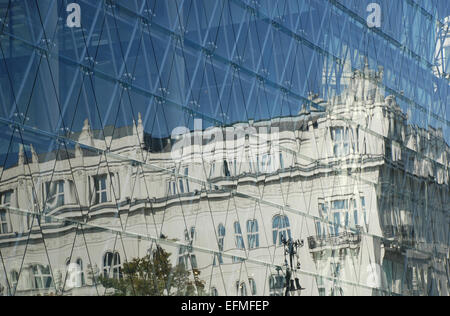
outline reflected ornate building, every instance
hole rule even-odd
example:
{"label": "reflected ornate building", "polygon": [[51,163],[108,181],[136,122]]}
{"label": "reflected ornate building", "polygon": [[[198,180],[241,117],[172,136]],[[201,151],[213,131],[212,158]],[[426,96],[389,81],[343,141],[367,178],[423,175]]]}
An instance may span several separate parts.
{"label": "reflected ornate building", "polygon": [[123,277],[124,264],[153,252],[158,245],[170,253],[172,265],[184,265],[192,277],[204,280],[207,295],[286,295],[332,295],[449,295],[449,123],[448,32],[449,0],[377,0],[382,16],[380,28],[367,26],[369,0],[98,0],[79,0],[80,27],[68,22],[70,0],[0,0],[0,295],[97,295],[112,294],[100,285],[99,276]]}
{"label": "reflected ornate building", "polygon": [[448,71],[450,60],[450,15],[443,20],[443,23],[439,23],[437,33],[438,33],[438,37],[435,56],[436,61],[435,72],[436,75],[448,78],[450,79]]}
{"label": "reflected ornate building", "polygon": [[1,253],[0,282],[3,295],[104,295],[106,290],[94,281],[99,274],[120,278],[123,263],[144,256],[158,244],[167,249],[174,264],[182,264],[190,271],[199,271],[211,295],[284,295],[285,258],[282,237],[305,240],[305,246],[297,252],[301,268],[295,271],[304,288],[303,295],[449,295],[449,166],[450,150],[441,129],[425,129],[409,124],[395,97],[386,95],[382,85],[384,72],[382,68],[373,71],[365,62],[363,69],[350,73],[347,90],[327,102],[311,92],[309,101],[320,106],[317,110],[308,103],[303,104],[295,116],[237,123],[212,129],[186,130],[169,138],[157,138],[144,131],[141,114],[133,125],[120,127],[110,126],[95,131],[86,119],[81,132],[64,134],[48,151],[50,137],[32,129],[17,130],[13,123],[9,130],[12,138],[21,138],[18,153],[4,159],[9,163],[1,168],[0,249]]}

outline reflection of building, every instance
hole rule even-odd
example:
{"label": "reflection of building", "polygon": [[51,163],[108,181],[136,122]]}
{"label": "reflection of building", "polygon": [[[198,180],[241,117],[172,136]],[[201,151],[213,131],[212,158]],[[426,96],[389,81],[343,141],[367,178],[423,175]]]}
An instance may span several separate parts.
{"label": "reflection of building", "polygon": [[446,77],[450,78],[449,70],[450,56],[450,16],[444,19],[442,25],[438,28],[437,33],[438,33],[436,49],[435,58],[436,62],[435,73],[438,76]]}
{"label": "reflection of building", "polygon": [[[449,149],[440,130],[424,130],[406,124],[406,118],[393,97],[385,97],[378,84],[383,75],[382,70],[373,71],[366,68],[353,73],[347,91],[329,102],[322,101],[311,95],[310,99],[325,109],[322,113],[305,105],[297,116],[236,124],[223,129],[190,133],[174,140],[153,138],[145,133],[141,119],[131,127],[105,128],[103,133],[92,130],[87,120],[81,132],[70,137],[76,144],[64,143],[50,152],[36,152],[38,137],[26,137],[26,147],[21,145],[16,164],[3,168],[1,177],[0,246],[2,257],[0,282],[9,294],[31,295],[54,293],[64,288],[66,294],[103,294],[102,290],[94,285],[92,275],[101,273],[120,278],[122,262],[146,255],[155,242],[161,243],[172,255],[173,262],[183,264],[189,269],[199,269],[210,293],[221,295],[281,295],[284,284],[283,272],[278,268],[284,261],[281,237],[286,236],[307,240],[307,246],[300,251],[301,270],[299,276],[310,295],[434,294],[448,295],[449,250],[448,245]],[[232,139],[212,137],[227,130],[238,131]],[[197,138],[201,133],[209,136],[180,147],[180,142]],[[173,160],[173,148],[181,148],[177,160]]]}

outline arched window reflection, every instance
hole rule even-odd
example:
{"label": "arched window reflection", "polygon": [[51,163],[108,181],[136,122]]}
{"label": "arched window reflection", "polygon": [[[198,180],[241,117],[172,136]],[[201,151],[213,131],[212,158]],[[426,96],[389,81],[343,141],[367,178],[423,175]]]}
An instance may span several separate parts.
{"label": "arched window reflection", "polygon": [[272,224],[273,232],[273,244],[276,245],[280,245],[282,244],[282,240],[283,238],[287,239],[291,238],[290,222],[289,221],[288,217],[285,215],[278,215],[273,218]]}
{"label": "arched window reflection", "polygon": [[120,255],[117,253],[108,252],[104,255],[103,264],[103,271],[104,277],[108,277],[116,279],[121,279],[122,277],[122,272]]}

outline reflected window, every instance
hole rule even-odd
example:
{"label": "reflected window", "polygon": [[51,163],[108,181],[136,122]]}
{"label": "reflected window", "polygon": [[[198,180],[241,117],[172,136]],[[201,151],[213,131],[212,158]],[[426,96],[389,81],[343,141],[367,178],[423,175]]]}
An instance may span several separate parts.
{"label": "reflected window", "polygon": [[178,265],[183,266],[186,270],[193,269],[198,269],[198,265],[196,257],[197,256],[193,254],[189,251],[188,247],[182,246],[181,246],[179,250]]}
{"label": "reflected window", "polygon": [[183,194],[185,191],[183,181],[183,179],[179,179],[179,184],[180,194]]}
{"label": "reflected window", "polygon": [[318,207],[319,209],[319,214],[320,216],[323,220],[323,222],[319,221],[316,221],[316,232],[318,237],[320,238],[324,238],[327,236],[328,232],[328,225],[325,223],[329,221],[328,203],[319,203]]}
{"label": "reflected window", "polygon": [[213,178],[215,175],[215,168],[216,166],[214,161],[212,164],[211,162],[210,169],[210,173],[209,178]]}
{"label": "reflected window", "polygon": [[186,188],[187,192],[190,192],[189,179],[188,180],[189,174],[189,168],[185,168],[184,174],[186,183]]}
{"label": "reflected window", "polygon": [[260,160],[258,159],[258,171],[262,173],[270,173],[274,171],[272,167],[272,155],[268,154],[264,154]]}
{"label": "reflected window", "polygon": [[316,229],[316,235],[318,238],[322,238],[323,234],[322,236],[322,223],[320,221],[316,220],[315,219]]}
{"label": "reflected window", "polygon": [[9,207],[11,203],[12,191],[6,191],[8,192],[1,193],[0,196],[0,205],[5,207]]}
{"label": "reflected window", "polygon": [[[219,224],[218,229],[218,248],[220,252],[223,252],[224,250],[224,240],[226,231],[224,226],[223,224]],[[214,265],[217,265],[217,261],[220,264],[223,264],[223,257],[222,253],[218,253],[216,256],[215,260],[214,261]]]}
{"label": "reflected window", "polygon": [[[365,199],[364,197],[361,197],[359,201],[356,198],[335,200],[331,202],[330,218],[327,217],[328,210],[325,210],[324,204],[319,204],[319,209],[323,218],[328,221],[331,220],[332,224],[329,225],[329,231],[331,235],[336,236],[340,234],[342,227],[346,229],[351,228],[355,229],[365,222],[366,222]],[[325,224],[322,228],[322,230],[325,229]]]}
{"label": "reflected window", "polygon": [[[6,209],[2,209],[0,208],[0,234],[5,234],[9,233],[8,215],[8,211]],[[11,201],[12,191],[7,191],[9,192],[2,193],[0,196],[0,207],[5,207],[5,208],[10,207]]]}
{"label": "reflected window", "polygon": [[285,284],[285,277],[282,275],[277,275],[279,274],[270,276],[269,281],[269,295],[272,296],[283,296],[283,291]]}
{"label": "reflected window", "polygon": [[[364,224],[366,227],[366,229],[368,229],[367,224],[368,226],[366,211],[366,204],[365,197],[361,197],[360,199],[361,205],[361,211],[363,215],[364,223]],[[358,225],[360,225],[359,223]]]}
{"label": "reflected window", "polygon": [[255,280],[253,278],[249,278],[249,282],[251,293],[252,296],[256,296],[257,294],[257,288]]}
{"label": "reflected window", "polygon": [[233,174],[231,175],[236,176],[238,175],[237,167],[238,169],[237,164],[237,160],[235,157],[232,163],[232,168],[229,169],[233,170]]}
{"label": "reflected window", "polygon": [[194,241],[196,237],[196,231],[195,226],[192,226],[189,231],[186,228],[184,232],[184,237],[186,242]]}
{"label": "reflected window", "polygon": [[287,239],[291,238],[291,233],[289,220],[287,216],[285,215],[278,215],[273,218],[272,224],[273,232],[273,244],[276,245],[281,245],[283,239]]}
{"label": "reflected window", "polygon": [[246,284],[243,282],[236,281],[236,295],[239,296],[248,296],[247,291]]}
{"label": "reflected window", "polygon": [[196,255],[192,254],[190,255],[191,267],[193,269],[198,269],[198,264],[196,259]]}
{"label": "reflected window", "polygon": [[107,175],[101,175],[99,176],[95,176],[94,178],[95,198],[95,205],[104,203],[108,202],[107,191]]}
{"label": "reflected window", "polygon": [[78,266],[80,272],[81,284],[83,287],[86,284],[85,281],[84,268],[82,259],[78,258],[80,259],[77,259],[76,263]]}
{"label": "reflected window", "polygon": [[234,224],[235,239],[236,243],[236,248],[239,249],[243,249],[245,248],[243,236],[242,238],[242,232],[241,228],[240,223],[236,221]]}
{"label": "reflected window", "polygon": [[38,264],[32,266],[32,270],[34,281],[34,288],[37,289],[47,289],[51,288],[53,284],[49,266],[44,267],[43,265]]}
{"label": "reflected window", "polygon": [[18,284],[19,276],[18,272],[16,270],[12,270],[10,274],[10,280],[12,291],[12,293],[13,295],[16,289]]}
{"label": "reflected window", "polygon": [[341,223],[341,214],[337,212],[333,214],[333,225],[332,229],[333,233],[334,236],[338,236],[339,234],[340,227]]}
{"label": "reflected window", "polygon": [[259,239],[258,226],[258,222],[255,218],[255,220],[251,220],[247,221],[247,229],[248,245],[249,249],[259,248]]}
{"label": "reflected window", "polygon": [[[173,179],[168,182],[168,189],[169,195],[183,194],[186,193],[190,192],[190,186],[188,176],[189,178],[189,168],[185,168],[184,171],[184,177],[178,177]],[[172,168],[172,173],[175,174],[176,170]]]}
{"label": "reflected window", "polygon": [[350,145],[349,130],[348,128],[340,127],[335,127],[337,128],[332,128],[331,133],[332,134],[333,148],[334,156],[337,157],[344,157],[350,154]]}
{"label": "reflected window", "polygon": [[118,279],[116,280],[122,279],[122,271],[120,255],[117,253],[108,252],[104,255],[103,264],[103,271],[104,277]]}
{"label": "reflected window", "polygon": [[185,258],[185,254],[186,250],[184,249],[187,247],[183,246],[180,246],[179,250],[178,265],[182,266],[186,269],[188,267],[187,262],[187,258]]}
{"label": "reflected window", "polygon": [[230,177],[231,175],[230,170],[229,166],[230,167],[227,161],[225,159],[224,162],[223,166],[224,170],[223,170],[225,178],[226,177]]}
{"label": "reflected window", "polygon": [[9,232],[8,227],[7,215],[7,211],[5,210],[1,210],[0,208],[0,234],[6,234]]}
{"label": "reflected window", "polygon": [[50,211],[54,209],[62,206],[65,204],[64,185],[64,181],[60,180],[62,181],[48,182],[46,184],[46,194],[47,198],[46,203],[46,207],[47,211]]}
{"label": "reflected window", "polygon": [[169,195],[173,195],[177,194],[177,189],[176,182],[174,181],[169,181],[168,186]]}
{"label": "reflected window", "polygon": [[284,163],[283,152],[282,154],[280,151],[279,156],[280,169],[284,169],[285,168]]}
{"label": "reflected window", "polygon": [[[234,230],[236,247],[237,249],[241,249],[241,250],[245,249],[244,239],[243,239],[241,227],[239,222],[237,220],[234,224]],[[242,262],[244,260],[241,258],[232,256],[234,257],[232,259],[234,263],[238,262]]]}
{"label": "reflected window", "polygon": [[185,230],[184,234],[185,236],[185,241],[190,243],[190,246],[180,246],[179,251],[178,260],[178,264],[183,266],[186,269],[197,269],[198,267],[196,257],[193,253],[192,243],[194,240],[196,236],[196,230],[194,226],[192,226],[189,230]]}
{"label": "reflected window", "polygon": [[338,200],[332,201],[331,206],[331,210],[333,223],[332,227],[330,227],[331,234],[335,236],[338,236],[340,232],[341,226],[348,228],[349,224],[349,201],[351,200],[345,199],[343,200]]}
{"label": "reflected window", "polygon": [[190,228],[190,240],[193,240],[191,241],[195,240],[196,234],[196,230],[194,226]]}
{"label": "reflected window", "polygon": [[353,226],[355,227],[359,225],[358,211],[357,202],[356,200],[352,200],[351,204],[353,205]]}
{"label": "reflected window", "polygon": [[339,263],[331,263],[331,270],[334,278],[340,278],[341,270],[341,264]]}

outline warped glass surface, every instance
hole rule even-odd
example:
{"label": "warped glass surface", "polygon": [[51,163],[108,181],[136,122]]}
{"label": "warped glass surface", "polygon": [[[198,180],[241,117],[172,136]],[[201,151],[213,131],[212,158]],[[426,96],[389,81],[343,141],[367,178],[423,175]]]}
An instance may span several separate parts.
{"label": "warped glass surface", "polygon": [[[68,10],[69,0],[0,1],[0,296],[53,295],[216,295],[257,296],[450,295],[449,226],[450,3],[445,0],[214,0],[77,0],[78,8]],[[130,275],[133,265],[143,265],[154,267],[133,280]],[[157,268],[162,261],[169,274],[163,275]]]}

